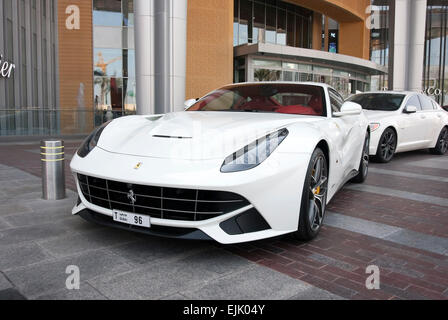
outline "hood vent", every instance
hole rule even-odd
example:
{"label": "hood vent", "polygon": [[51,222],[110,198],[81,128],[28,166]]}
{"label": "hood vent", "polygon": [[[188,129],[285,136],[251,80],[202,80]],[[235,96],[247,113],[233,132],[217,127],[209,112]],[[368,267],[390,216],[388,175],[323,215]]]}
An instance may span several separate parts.
{"label": "hood vent", "polygon": [[178,136],[174,136],[158,135],[153,135],[154,138],[158,138],[173,139],[192,139],[192,137],[186,137]]}

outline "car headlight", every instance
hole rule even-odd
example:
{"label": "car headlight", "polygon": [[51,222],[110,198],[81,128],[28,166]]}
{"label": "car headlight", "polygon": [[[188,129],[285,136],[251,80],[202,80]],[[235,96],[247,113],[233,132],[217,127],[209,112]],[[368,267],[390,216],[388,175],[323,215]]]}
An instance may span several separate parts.
{"label": "car headlight", "polygon": [[274,151],[284,140],[288,136],[289,132],[288,130],[284,128],[259,139],[239,150],[226,158],[221,168],[221,173],[229,173],[249,170],[256,167],[268,158]]}
{"label": "car headlight", "polygon": [[109,121],[94,130],[84,141],[76,153],[82,158],[86,157],[96,146],[103,131],[106,127],[111,121]]}
{"label": "car headlight", "polygon": [[380,123],[372,123],[368,126],[370,126],[370,131],[373,132],[377,130],[380,126]]}

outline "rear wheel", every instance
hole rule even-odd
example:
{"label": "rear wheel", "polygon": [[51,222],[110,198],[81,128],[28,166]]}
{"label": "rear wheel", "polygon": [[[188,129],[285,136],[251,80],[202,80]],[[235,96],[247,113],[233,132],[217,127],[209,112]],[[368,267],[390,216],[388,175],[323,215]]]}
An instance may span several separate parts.
{"label": "rear wheel", "polygon": [[437,144],[436,144],[435,148],[429,150],[433,154],[440,155],[444,155],[448,150],[448,127],[444,127],[441,132],[438,138]]}
{"label": "rear wheel", "polygon": [[367,131],[364,143],[363,148],[360,165],[358,171],[358,175],[353,178],[351,182],[359,183],[363,183],[366,179],[368,174],[369,160],[370,135]]}
{"label": "rear wheel", "polygon": [[298,231],[294,234],[296,238],[305,241],[309,241],[317,236],[321,228],[325,214],[328,186],[328,168],[326,156],[321,149],[317,148],[314,152],[312,156],[309,164],[302,194],[301,208],[300,213]]}
{"label": "rear wheel", "polygon": [[376,156],[375,155],[375,160],[382,163],[387,163],[391,161],[394,156],[397,145],[397,136],[395,132],[392,128],[387,128],[383,133],[380,139]]}

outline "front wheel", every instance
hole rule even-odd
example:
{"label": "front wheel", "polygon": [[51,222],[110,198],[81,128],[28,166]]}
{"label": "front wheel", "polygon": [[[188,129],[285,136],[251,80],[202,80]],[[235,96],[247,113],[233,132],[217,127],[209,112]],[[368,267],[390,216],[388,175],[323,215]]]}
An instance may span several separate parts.
{"label": "front wheel", "polygon": [[395,132],[392,128],[387,128],[383,133],[380,139],[376,156],[375,155],[375,160],[382,163],[387,163],[391,161],[394,156],[397,145],[397,136]]}
{"label": "front wheel", "polygon": [[446,127],[444,127],[441,132],[438,138],[435,148],[429,150],[433,154],[440,155],[444,155],[448,150],[448,128]]}
{"label": "front wheel", "polygon": [[352,180],[352,182],[357,183],[363,183],[366,179],[368,174],[369,160],[370,135],[367,131],[366,136],[364,142],[361,159],[360,165],[358,170],[358,174]]}
{"label": "front wheel", "polygon": [[328,188],[328,168],[326,156],[321,149],[317,148],[314,152],[312,156],[309,164],[302,194],[301,206],[298,230],[294,234],[296,238],[305,241],[311,240],[317,236],[321,228],[325,214]]}

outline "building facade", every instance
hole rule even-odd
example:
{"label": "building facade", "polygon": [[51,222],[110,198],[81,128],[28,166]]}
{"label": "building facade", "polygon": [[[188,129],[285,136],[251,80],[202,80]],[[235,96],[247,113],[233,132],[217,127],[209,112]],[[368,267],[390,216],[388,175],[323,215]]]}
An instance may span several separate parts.
{"label": "building facade", "polygon": [[183,109],[182,102],[189,98],[198,98],[217,87],[234,82],[257,81],[314,81],[329,83],[345,96],[361,91],[395,89],[422,91],[442,104],[448,104],[448,2],[441,0],[150,0],[0,0],[0,136],[84,135],[101,123],[125,115],[169,112]]}

